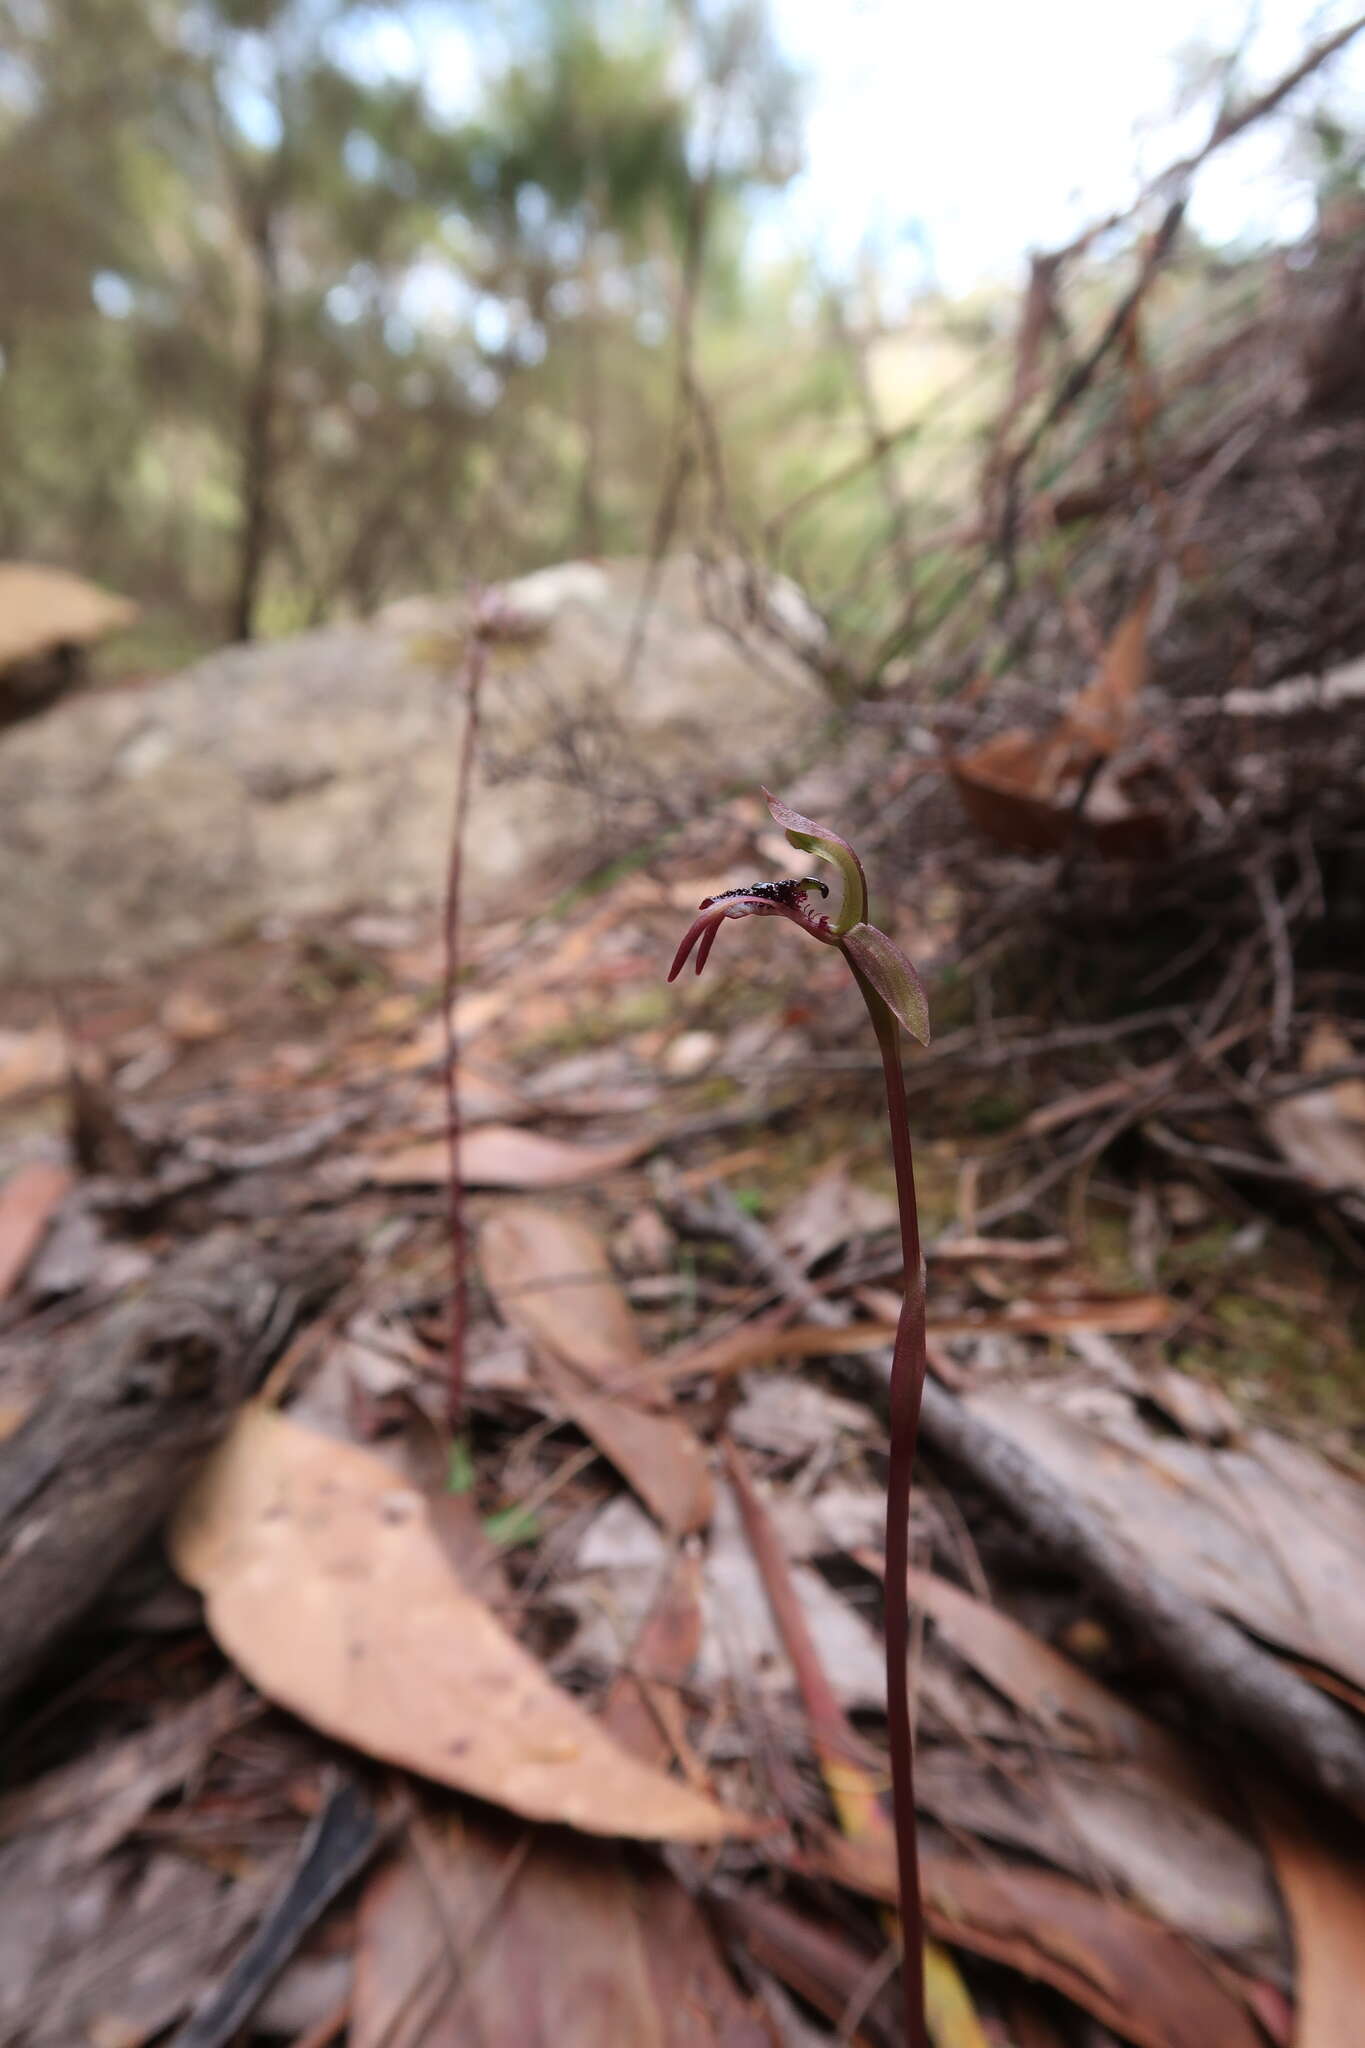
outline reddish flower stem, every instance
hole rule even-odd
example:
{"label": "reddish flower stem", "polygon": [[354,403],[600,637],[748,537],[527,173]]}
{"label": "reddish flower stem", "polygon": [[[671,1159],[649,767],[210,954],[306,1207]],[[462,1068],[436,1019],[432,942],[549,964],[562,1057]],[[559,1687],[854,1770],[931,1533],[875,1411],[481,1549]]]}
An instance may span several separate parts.
{"label": "reddish flower stem", "polygon": [[902,1969],[908,2048],[929,2048],[924,2009],[923,1918],[918,1861],[912,1729],[909,1690],[909,1623],[907,1594],[911,1484],[927,1360],[924,1277],[907,1103],[901,1061],[899,1027],[886,1004],[847,954],[848,962],[873,1022],[882,1058],[904,1260],[904,1294],[893,1353],[889,1398],[889,1454],[884,1584],[888,1727],[902,1932]]}
{"label": "reddish flower stem", "polygon": [[461,1426],[464,1396],[464,1358],[468,1311],[468,1245],[461,1166],[461,1121],[458,1084],[458,1043],[454,1018],[460,968],[460,919],[464,837],[478,733],[480,695],[486,667],[486,648],[482,618],[476,610],[462,667],[465,719],[453,802],[452,829],[443,920],[443,960],[444,1078],[448,1172],[448,1211],[452,1280],[448,1353],[447,1406],[452,1434]]}

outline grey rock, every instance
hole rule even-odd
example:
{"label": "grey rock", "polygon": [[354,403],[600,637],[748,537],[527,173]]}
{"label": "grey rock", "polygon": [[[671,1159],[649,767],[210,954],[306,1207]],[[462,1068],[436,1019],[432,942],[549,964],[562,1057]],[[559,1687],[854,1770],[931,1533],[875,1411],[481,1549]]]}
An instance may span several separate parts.
{"label": "grey rock", "polygon": [[[464,601],[408,600],[371,621],[217,653],[154,687],[75,698],[0,739],[0,977],[30,981],[118,973],[253,930],[265,919],[292,921],[359,909],[399,914],[440,898],[463,711],[457,677],[468,608]],[[466,874],[471,904],[487,907],[508,891],[572,873],[594,846],[609,854],[736,780],[774,780],[808,754],[826,706],[806,670],[769,637],[744,640],[732,587],[722,580],[703,595],[695,563],[682,557],[665,564],[638,659],[628,664],[645,566],[569,564],[506,587],[526,632],[492,648],[486,692],[484,765],[471,813]]]}

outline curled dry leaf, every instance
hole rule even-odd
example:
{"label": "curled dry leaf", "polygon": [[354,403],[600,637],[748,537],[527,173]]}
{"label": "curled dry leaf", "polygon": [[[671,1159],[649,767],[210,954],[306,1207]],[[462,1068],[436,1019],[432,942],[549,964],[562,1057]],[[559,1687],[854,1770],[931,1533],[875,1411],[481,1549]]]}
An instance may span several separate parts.
{"label": "curled dry leaf", "polygon": [[431,1524],[426,1502],[369,1452],[312,1433],[258,1405],[247,1406],[187,1497],[174,1523],[170,1548],[178,1572],[205,1595],[209,1627],[225,1651],[266,1696],[356,1748],[537,1819],[561,1822],[592,1833],[707,1842],[748,1829],[745,1821],[624,1753],[580,1706],[557,1687],[453,1573]]}
{"label": "curled dry leaf", "polygon": [[1123,858],[1149,858],[1164,851],[1170,839],[1168,803],[1153,803],[1153,790],[1143,789],[1139,763],[1113,759],[1136,735],[1138,701],[1147,676],[1146,641],[1153,592],[1144,591],[1113,633],[1092,683],[1073,697],[1051,729],[1041,736],[1017,728],[998,733],[967,754],[950,757],[947,764],[966,814],[986,836],[1002,844],[1047,853],[1069,845],[1080,823],[1101,853]]}
{"label": "curled dry leaf", "polygon": [[[613,1273],[601,1239],[584,1221],[555,1209],[527,1202],[501,1204],[487,1220],[479,1236],[482,1272],[505,1320],[597,1384],[618,1383],[644,1365],[647,1357],[631,1309]],[[656,1394],[651,1405],[667,1405]]]}
{"label": "curled dry leaf", "polygon": [[579,1220],[535,1203],[506,1204],[489,1217],[480,1233],[479,1252],[482,1273],[506,1321],[531,1339],[537,1348],[539,1376],[546,1389],[617,1468],[664,1526],[678,1535],[704,1526],[711,1513],[711,1492],[702,1443],[679,1417],[662,1412],[668,1400],[656,1387],[642,1393],[623,1383],[640,1379],[645,1356],[631,1311],[596,1234]]}

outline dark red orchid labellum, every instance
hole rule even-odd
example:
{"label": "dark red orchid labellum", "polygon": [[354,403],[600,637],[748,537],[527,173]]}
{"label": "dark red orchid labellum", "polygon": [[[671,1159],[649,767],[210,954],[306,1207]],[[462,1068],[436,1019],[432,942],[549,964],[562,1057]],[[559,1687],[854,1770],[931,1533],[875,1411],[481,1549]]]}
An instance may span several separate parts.
{"label": "dark red orchid labellum", "polygon": [[839,943],[828,918],[813,912],[807,904],[807,892],[819,891],[822,897],[828,894],[827,887],[816,878],[745,884],[702,900],[698,915],[680,942],[667,978],[671,982],[678,976],[693,950],[697,946],[696,973],[701,974],[721,924],[726,920],[754,916],[781,916],[789,919],[812,936],[828,944]]}

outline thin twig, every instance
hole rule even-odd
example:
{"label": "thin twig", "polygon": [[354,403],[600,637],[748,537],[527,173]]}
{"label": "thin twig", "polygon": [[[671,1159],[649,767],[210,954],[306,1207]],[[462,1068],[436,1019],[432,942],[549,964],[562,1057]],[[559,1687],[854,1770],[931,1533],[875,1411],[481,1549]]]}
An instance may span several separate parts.
{"label": "thin twig", "polygon": [[491,617],[482,598],[474,606],[462,668],[465,717],[454,798],[443,924],[443,1013],[444,1047],[443,1078],[448,1167],[448,1208],[451,1261],[451,1291],[448,1354],[448,1413],[452,1431],[459,1429],[464,1402],[465,1342],[468,1319],[468,1242],[461,1171],[461,1116],[458,1085],[458,1042],[454,1014],[460,970],[460,921],[464,836],[477,743],[480,695],[486,671],[486,635]]}

